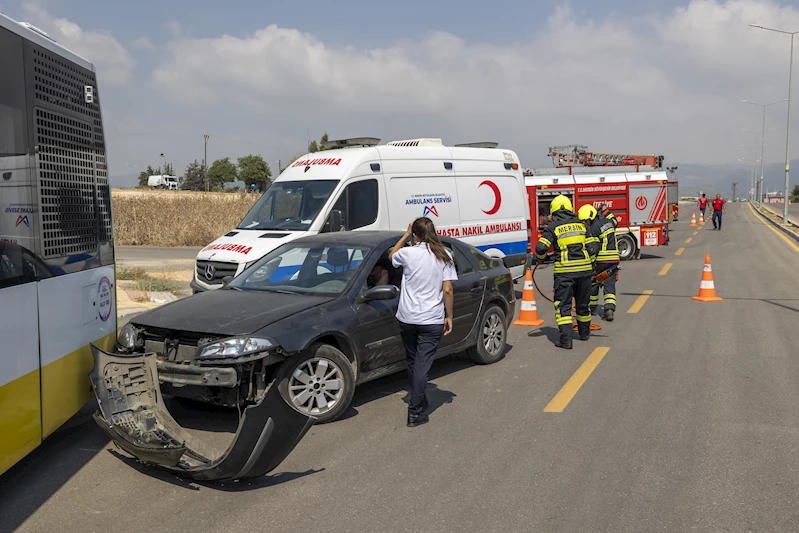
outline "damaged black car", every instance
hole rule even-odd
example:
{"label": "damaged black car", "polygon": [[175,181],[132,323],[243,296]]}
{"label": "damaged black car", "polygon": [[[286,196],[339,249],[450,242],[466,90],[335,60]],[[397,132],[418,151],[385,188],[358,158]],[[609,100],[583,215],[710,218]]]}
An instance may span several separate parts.
{"label": "damaged black car", "polygon": [[[118,355],[151,354],[162,394],[239,408],[257,405],[273,387],[294,410],[321,423],[338,419],[348,409],[357,385],[407,368],[396,315],[403,273],[388,262],[388,252],[401,234],[397,232],[363,232],[320,233],[284,244],[262,258],[218,290],[200,293],[139,315],[121,329],[117,345]],[[507,328],[513,316],[515,296],[511,274],[503,263],[458,240],[441,238],[453,253],[459,280],[454,283],[453,333],[443,338],[438,357],[466,350],[477,363],[488,364],[501,360],[505,353]]]}

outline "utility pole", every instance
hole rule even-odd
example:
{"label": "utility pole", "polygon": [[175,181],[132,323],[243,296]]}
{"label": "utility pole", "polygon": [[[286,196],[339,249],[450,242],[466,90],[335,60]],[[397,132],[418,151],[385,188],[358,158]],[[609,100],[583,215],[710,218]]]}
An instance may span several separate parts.
{"label": "utility pole", "polygon": [[733,182],[732,185],[732,201],[735,202],[737,197],[737,192],[738,182]]}
{"label": "utility pole", "polygon": [[209,188],[207,176],[207,144],[209,139],[209,135],[205,134],[204,137],[204,153],[203,172],[203,176],[205,183],[206,188],[206,192],[208,192]]}

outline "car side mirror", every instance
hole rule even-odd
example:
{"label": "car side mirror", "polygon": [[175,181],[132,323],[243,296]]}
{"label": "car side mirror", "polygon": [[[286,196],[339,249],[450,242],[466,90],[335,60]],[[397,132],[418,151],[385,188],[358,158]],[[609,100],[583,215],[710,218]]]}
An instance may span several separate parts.
{"label": "car side mirror", "polygon": [[363,295],[358,298],[358,303],[366,303],[370,301],[381,300],[390,300],[396,298],[399,294],[399,289],[394,285],[379,285],[367,290]]}
{"label": "car side mirror", "polygon": [[222,279],[223,285],[227,285],[228,283],[234,279],[233,276],[226,276]]}
{"label": "car side mirror", "polygon": [[343,230],[344,224],[344,216],[342,210],[332,210],[329,217],[328,222],[329,226],[328,231],[331,232],[338,232]]}

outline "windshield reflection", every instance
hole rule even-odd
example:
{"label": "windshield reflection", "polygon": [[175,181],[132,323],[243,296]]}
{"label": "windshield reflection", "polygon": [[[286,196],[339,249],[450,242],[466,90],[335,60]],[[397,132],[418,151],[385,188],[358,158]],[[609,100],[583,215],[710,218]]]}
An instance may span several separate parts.
{"label": "windshield reflection", "polygon": [[310,180],[308,181],[290,181],[273,183],[262,197],[252,208],[237,229],[307,231],[337,186],[339,180]]}

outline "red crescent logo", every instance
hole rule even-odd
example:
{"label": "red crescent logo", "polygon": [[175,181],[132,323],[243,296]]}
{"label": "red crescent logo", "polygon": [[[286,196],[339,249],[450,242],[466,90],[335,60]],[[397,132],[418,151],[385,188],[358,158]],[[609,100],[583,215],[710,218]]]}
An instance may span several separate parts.
{"label": "red crescent logo", "polygon": [[499,209],[502,201],[500,191],[498,187],[494,182],[488,180],[484,180],[478,187],[486,185],[491,188],[495,196],[495,199],[493,207],[489,211],[483,210],[483,212],[489,215],[495,214]]}

